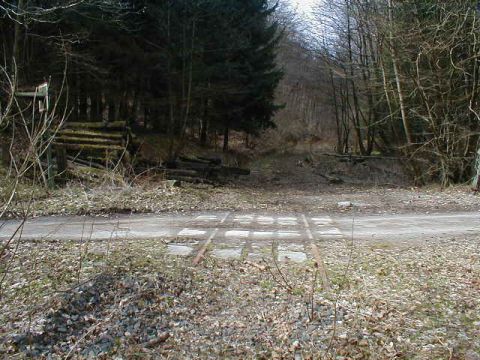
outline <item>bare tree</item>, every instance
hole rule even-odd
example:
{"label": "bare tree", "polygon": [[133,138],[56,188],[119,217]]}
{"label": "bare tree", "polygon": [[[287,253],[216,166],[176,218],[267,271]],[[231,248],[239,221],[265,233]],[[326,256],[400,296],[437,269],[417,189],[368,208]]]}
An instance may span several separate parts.
{"label": "bare tree", "polygon": [[[369,154],[375,149],[399,152],[410,157],[408,164],[419,181],[436,178],[445,186],[454,182],[465,181],[471,177],[478,144],[480,125],[478,113],[478,29],[478,12],[472,3],[459,0],[448,2],[438,1],[423,3],[411,1],[377,0],[335,0],[319,6],[316,15],[318,27],[324,30],[317,32],[317,48],[332,70],[331,93],[337,108],[337,119],[341,118],[340,114],[346,114],[356,137],[354,145],[360,153]],[[339,140],[345,131],[341,126],[337,126]]]}

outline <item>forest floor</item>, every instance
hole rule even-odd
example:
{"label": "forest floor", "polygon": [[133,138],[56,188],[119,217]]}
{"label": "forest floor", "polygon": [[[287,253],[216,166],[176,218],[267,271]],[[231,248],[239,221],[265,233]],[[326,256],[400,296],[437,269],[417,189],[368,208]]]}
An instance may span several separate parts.
{"label": "forest floor", "polygon": [[[282,359],[456,359],[479,360],[480,353],[480,234],[470,233],[420,238],[407,243],[391,238],[357,238],[353,235],[317,243],[321,261],[311,259],[301,262],[275,260],[273,242],[255,262],[249,259],[223,260],[208,256],[196,266],[190,257],[169,256],[165,239],[89,241],[88,236],[81,240],[54,240],[48,237],[33,241],[16,241],[0,258],[0,356],[11,358],[39,357],[60,358],[156,358],[179,359],[191,358]],[[98,214],[142,212],[180,212],[216,211],[291,214],[353,216],[400,213],[417,214],[479,211],[479,196],[471,193],[467,186],[447,189],[410,187],[397,165],[383,163],[351,165],[326,157],[311,158],[297,154],[273,156],[257,161],[250,177],[223,187],[193,186],[171,187],[146,183],[129,187],[100,186],[92,189],[74,185],[47,195],[39,195],[33,206],[37,214]],[[323,175],[340,177],[344,184],[330,185]]]}
{"label": "forest floor", "polygon": [[336,241],[320,245],[330,286],[325,288],[314,263],[281,262],[276,267],[266,253],[264,262],[214,260],[210,257],[197,266],[184,258],[168,256],[162,241],[127,241],[89,245],[68,241],[21,243],[16,260],[2,292],[0,352],[5,358],[21,358],[35,356],[87,358],[163,358],[178,359],[195,358],[282,359],[291,358],[306,359],[330,358],[339,359],[477,359],[480,351],[480,265],[480,238],[461,236],[407,247],[368,242],[354,243]]}

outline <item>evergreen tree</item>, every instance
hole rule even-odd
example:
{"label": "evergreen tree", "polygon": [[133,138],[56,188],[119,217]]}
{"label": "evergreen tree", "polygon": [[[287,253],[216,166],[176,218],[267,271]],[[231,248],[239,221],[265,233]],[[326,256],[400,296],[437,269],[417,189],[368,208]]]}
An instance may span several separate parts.
{"label": "evergreen tree", "polygon": [[269,23],[269,17],[276,8],[269,8],[267,0],[250,0],[246,1],[232,0],[222,2],[222,10],[216,13],[221,17],[218,22],[219,27],[214,44],[224,44],[223,53],[216,56],[217,68],[212,80],[217,87],[217,97],[215,98],[217,119],[224,131],[224,150],[228,149],[229,130],[232,129],[246,132],[248,134],[256,134],[261,130],[274,125],[271,119],[274,112],[279,107],[274,104],[274,91],[283,74],[276,68],[275,57],[275,50],[279,40],[278,23]]}
{"label": "evergreen tree", "polygon": [[[67,61],[68,109],[71,114],[69,121],[103,121],[128,120],[134,125],[139,124],[138,118],[143,118],[143,127],[167,134],[170,141],[170,155],[173,159],[187,142],[187,134],[200,130],[200,137],[205,143],[209,131],[224,131],[227,150],[229,130],[234,130],[254,134],[273,125],[271,118],[277,107],[274,103],[274,92],[282,73],[276,68],[275,51],[279,38],[278,25],[270,20],[275,7],[270,7],[267,0],[88,0],[63,7],[54,2],[41,1],[12,3],[10,11],[23,14],[45,14],[41,21],[24,21],[19,28],[5,13],[0,19],[6,53],[2,58],[15,58],[22,73],[21,79],[24,85],[34,85],[49,76],[59,85],[64,71],[65,57]],[[57,6],[54,11],[41,12],[53,6]]]}

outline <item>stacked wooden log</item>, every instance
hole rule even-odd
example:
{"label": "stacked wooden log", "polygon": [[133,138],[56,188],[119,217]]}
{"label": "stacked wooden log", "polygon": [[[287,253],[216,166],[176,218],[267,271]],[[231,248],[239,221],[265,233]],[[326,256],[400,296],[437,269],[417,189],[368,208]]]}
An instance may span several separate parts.
{"label": "stacked wooden log", "polygon": [[[129,149],[131,150],[133,137],[125,121],[118,121],[109,123],[95,122],[71,122],[66,124],[57,134],[53,145],[56,150],[57,165],[60,173],[64,174],[67,166],[67,160],[85,166],[102,169],[107,168],[121,160],[129,157]],[[176,160],[159,165],[151,163],[145,160],[138,163],[134,166],[136,174],[151,172],[162,175],[166,180],[175,180],[193,183],[203,183],[212,184],[222,182],[230,178],[250,174],[250,170],[233,167],[223,166],[221,158],[195,157],[180,157]]]}
{"label": "stacked wooden log", "polygon": [[176,161],[167,162],[161,165],[161,166],[146,168],[144,164],[136,167],[137,172],[142,172],[150,170],[163,175],[165,179],[182,181],[192,183],[196,183],[215,184],[225,182],[226,180],[240,176],[250,175],[250,170],[234,167],[223,166],[221,158],[194,157],[184,157],[180,156]]}
{"label": "stacked wooden log", "polygon": [[107,167],[110,163],[114,163],[126,155],[131,136],[125,121],[117,121],[109,123],[95,122],[68,122],[57,134],[54,143],[54,147],[66,149],[67,154],[71,160],[72,157],[79,162],[96,167]]}

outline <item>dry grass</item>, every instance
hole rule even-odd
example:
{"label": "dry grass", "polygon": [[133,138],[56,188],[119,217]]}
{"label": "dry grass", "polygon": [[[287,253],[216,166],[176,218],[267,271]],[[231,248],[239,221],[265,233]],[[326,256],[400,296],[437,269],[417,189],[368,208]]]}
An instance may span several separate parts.
{"label": "dry grass", "polygon": [[[1,306],[1,352],[8,357],[42,354],[60,358],[69,354],[84,358],[90,356],[109,358],[117,356],[154,358],[160,354],[166,358],[292,358],[295,354],[304,358],[379,359],[394,358],[417,359],[461,359],[480,350],[480,282],[480,238],[451,239],[419,244],[409,248],[383,247],[339,241],[320,244],[333,291],[323,292],[319,281],[314,287],[314,266],[310,263],[299,265],[283,262],[279,268],[292,286],[288,292],[278,278],[277,270],[269,260],[259,266],[246,262],[225,262],[208,259],[199,267],[192,267],[189,259],[165,256],[165,243],[156,240],[92,243],[38,241],[21,243],[3,287]],[[315,290],[311,301],[312,285]]]}

